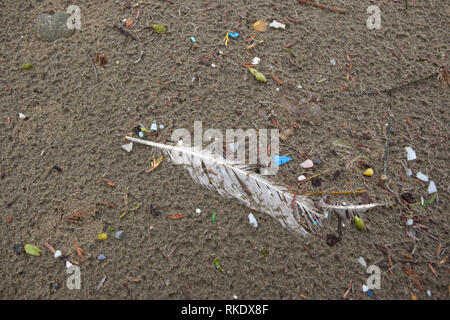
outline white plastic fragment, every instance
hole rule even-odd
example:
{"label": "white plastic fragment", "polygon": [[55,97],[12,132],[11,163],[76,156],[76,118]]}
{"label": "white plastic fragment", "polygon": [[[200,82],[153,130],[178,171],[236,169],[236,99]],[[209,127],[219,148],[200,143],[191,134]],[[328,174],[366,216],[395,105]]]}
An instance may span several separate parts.
{"label": "white plastic fragment", "polygon": [[234,295],[233,296],[233,297],[236,301],[238,298],[238,296]]}
{"label": "white plastic fragment", "polygon": [[214,62],[213,64],[212,62],[211,67],[215,68],[216,66]]}
{"label": "white plastic fragment", "polygon": [[121,147],[126,151],[129,152],[131,152],[133,146],[133,142],[130,142],[130,143],[122,145]]}
{"label": "white plastic fragment", "polygon": [[363,292],[367,292],[369,290],[368,286],[364,284],[363,286],[362,284],[362,290]]}
{"label": "white plastic fragment", "polygon": [[313,166],[314,165],[312,160],[308,159],[299,165],[303,168],[312,168]]}
{"label": "white plastic fragment", "polygon": [[157,124],[155,120],[152,124],[150,129],[153,131],[157,131]]}
{"label": "white plastic fragment", "polygon": [[417,178],[418,179],[425,182],[428,182],[429,180],[428,176],[424,175],[422,172],[418,172],[416,176]]}
{"label": "white plastic fragment", "polygon": [[258,224],[254,216],[252,216],[254,215],[250,213],[248,216],[250,224],[254,226],[256,229],[258,226]]}
{"label": "white plastic fragment", "polygon": [[59,258],[62,254],[63,253],[59,250],[56,250],[54,254],[55,259],[56,258]]}
{"label": "white plastic fragment", "polygon": [[410,147],[405,147],[406,152],[407,156],[407,160],[410,161],[415,160],[416,158],[416,154],[414,150]]}
{"label": "white plastic fragment", "polygon": [[367,264],[364,258],[363,257],[359,257],[358,261],[363,267],[367,268]]}
{"label": "white plastic fragment", "polygon": [[298,181],[301,181],[306,179],[307,178],[303,175],[301,175],[298,177]]}
{"label": "white plastic fragment", "polygon": [[414,224],[414,220],[411,218],[409,218],[406,223],[407,226],[412,226]]}
{"label": "white plastic fragment", "polygon": [[331,59],[330,62],[334,67],[336,64],[336,63],[335,59]]}
{"label": "white plastic fragment", "polygon": [[427,295],[431,297],[432,295],[432,294],[431,290],[427,290]]}
{"label": "white plastic fragment", "polygon": [[160,129],[164,129],[164,125],[160,124],[159,127]]}
{"label": "white plastic fragment", "polygon": [[254,57],[252,61],[252,64],[255,65],[259,64],[260,62],[260,58],[256,57]]}
{"label": "white plastic fragment", "polygon": [[433,193],[437,192],[437,189],[435,184],[434,181],[431,181],[428,188],[428,192],[429,194],[433,194]]}
{"label": "white plastic fragment", "polygon": [[139,134],[139,137],[143,137],[144,136],[143,132],[139,132],[138,136]]}
{"label": "white plastic fragment", "polygon": [[269,26],[277,29],[282,28],[280,29],[285,29],[285,26],[287,25],[277,22],[276,20],[272,20],[274,21],[270,23]]}
{"label": "white plastic fragment", "polygon": [[196,211],[197,214],[200,214],[201,213],[201,209],[197,208]]}
{"label": "white plastic fragment", "polygon": [[412,176],[413,172],[412,174],[412,169],[408,169],[407,174],[408,176]]}
{"label": "white plastic fragment", "polygon": [[19,113],[19,118],[24,119],[27,117],[22,113]]}
{"label": "white plastic fragment", "polygon": [[298,84],[297,87],[298,89],[302,89],[303,88],[301,84]]}

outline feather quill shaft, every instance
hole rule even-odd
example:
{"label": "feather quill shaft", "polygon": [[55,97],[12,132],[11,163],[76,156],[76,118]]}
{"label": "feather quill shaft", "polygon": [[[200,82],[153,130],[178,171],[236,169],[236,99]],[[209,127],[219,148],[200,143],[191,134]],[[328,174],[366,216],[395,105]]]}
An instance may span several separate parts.
{"label": "feather quill shaft", "polygon": [[346,213],[350,213],[350,218],[353,218],[355,214],[364,212],[367,210],[380,206],[385,206],[385,204],[379,203],[374,203],[363,205],[330,205],[325,203],[323,199],[321,199],[319,203],[319,205],[321,208],[333,211],[339,214],[342,218],[346,219],[349,217],[346,217]]}
{"label": "feather quill shaft", "polygon": [[210,190],[215,191],[225,198],[234,198],[250,208],[256,208],[260,211],[268,214],[278,220],[282,226],[303,236],[307,236],[308,232],[303,226],[319,226],[322,216],[316,208],[311,200],[306,197],[297,195],[295,198],[285,187],[277,185],[263,176],[249,170],[249,167],[232,160],[228,160],[219,155],[208,150],[195,147],[173,146],[130,137],[125,137],[130,141],[158,148],[162,150],[171,160],[175,164],[184,166],[194,181],[204,186]]}

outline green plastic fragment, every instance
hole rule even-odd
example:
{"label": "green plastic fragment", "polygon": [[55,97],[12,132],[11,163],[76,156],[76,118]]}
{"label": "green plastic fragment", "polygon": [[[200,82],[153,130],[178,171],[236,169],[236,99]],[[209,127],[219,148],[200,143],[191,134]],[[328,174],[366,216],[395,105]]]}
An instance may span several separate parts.
{"label": "green plastic fragment", "polygon": [[266,248],[263,248],[262,253],[262,254],[265,259],[267,255],[267,251]]}
{"label": "green plastic fragment", "polygon": [[30,69],[34,66],[33,65],[32,63],[26,63],[24,64],[20,67],[24,70]]}
{"label": "green plastic fragment", "polygon": [[141,126],[140,129],[141,132],[146,133],[150,133],[150,131],[146,128],[143,126]]}
{"label": "green plastic fragment", "polygon": [[248,69],[250,72],[258,81],[266,83],[267,81],[266,77],[263,74],[252,68],[248,68]]}
{"label": "green plastic fragment", "polygon": [[109,226],[108,230],[109,228],[109,232],[111,232],[111,233],[116,231],[116,229],[114,227],[110,226]]}
{"label": "green plastic fragment", "polygon": [[214,260],[214,265],[222,272],[224,272],[224,270],[221,265],[219,261],[219,259],[217,256]]}
{"label": "green plastic fragment", "polygon": [[190,39],[192,43],[196,43],[197,42],[195,38],[194,37],[190,37]]}
{"label": "green plastic fragment", "polygon": [[360,230],[365,230],[365,225],[363,220],[355,215],[354,218],[356,225]]}
{"label": "green plastic fragment", "polygon": [[152,23],[152,27],[155,32],[159,34],[163,34],[167,31],[165,27],[161,25],[153,24]]}
{"label": "green plastic fragment", "polygon": [[216,213],[214,210],[211,218],[211,219],[213,223],[216,223],[215,219]]}
{"label": "green plastic fragment", "polygon": [[26,244],[24,247],[24,249],[28,254],[36,256],[40,256],[41,254],[41,250],[36,246],[30,244]]}
{"label": "green plastic fragment", "polygon": [[433,193],[431,197],[426,200],[422,197],[421,198],[421,206],[424,208],[426,208],[432,204],[435,200],[437,196],[437,193]]}

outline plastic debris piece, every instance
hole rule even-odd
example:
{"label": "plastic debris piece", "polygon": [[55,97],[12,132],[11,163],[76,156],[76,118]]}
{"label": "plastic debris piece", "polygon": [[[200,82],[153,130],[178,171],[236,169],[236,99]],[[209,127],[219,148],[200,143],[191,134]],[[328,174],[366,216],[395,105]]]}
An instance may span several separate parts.
{"label": "plastic debris piece", "polygon": [[258,223],[252,213],[251,212],[248,216],[250,224],[254,227],[256,228],[258,227]]}
{"label": "plastic debris piece", "polygon": [[330,63],[334,66],[336,65],[336,63],[335,59],[330,59]]}
{"label": "plastic debris piece", "polygon": [[406,225],[408,226],[412,226],[414,224],[414,220],[412,218],[408,218],[410,219],[407,219]]}
{"label": "plastic debris piece", "polygon": [[105,233],[99,233],[98,235],[98,239],[101,240],[106,240],[108,237],[109,236]]}
{"label": "plastic debris piece", "polygon": [[410,161],[415,160],[416,158],[416,154],[414,150],[410,147],[405,147],[406,154],[407,156],[407,160]]}
{"label": "plastic debris piece", "polygon": [[160,124],[159,127],[160,129],[164,129],[164,125]]}
{"label": "plastic debris piece", "polygon": [[410,176],[412,176],[413,172],[412,174],[412,169],[409,168],[407,171],[407,175]]}
{"label": "plastic debris piece", "polygon": [[300,165],[301,167],[306,169],[308,168],[312,168],[314,165],[313,161],[309,159],[307,159],[307,160],[301,163]]}
{"label": "plastic debris piece", "polygon": [[363,267],[367,268],[367,264],[364,258],[363,257],[359,257],[358,261]]}
{"label": "plastic debris piece", "polygon": [[197,41],[194,37],[190,37],[190,40],[192,43],[196,43]]}
{"label": "plastic debris piece", "polygon": [[276,166],[281,166],[281,165],[286,163],[292,160],[292,158],[283,156],[274,156],[274,162]]}
{"label": "plastic debris piece", "polygon": [[197,214],[201,214],[201,209],[197,208],[196,211]]}
{"label": "plastic debris piece", "polygon": [[54,254],[54,257],[57,258],[58,258],[62,256],[62,252],[60,250],[56,250]]}
{"label": "plastic debris piece", "polygon": [[41,254],[41,250],[36,246],[30,244],[26,244],[24,247],[25,252],[31,255],[38,256],[42,255]]}
{"label": "plastic debris piece", "polygon": [[437,193],[433,193],[426,201],[422,196],[421,199],[421,206],[424,208],[426,208],[434,202],[437,196]]}
{"label": "plastic debris piece", "polygon": [[298,177],[298,181],[301,181],[306,179],[307,178],[303,175],[301,175]]}
{"label": "plastic debris piece", "polygon": [[217,268],[218,269],[222,272],[224,272],[224,270],[221,265],[219,261],[219,259],[217,256],[214,260],[214,264]]}
{"label": "plastic debris piece", "polygon": [[427,295],[431,297],[432,295],[432,294],[431,290],[427,290]]}
{"label": "plastic debris piece", "polygon": [[214,223],[216,223],[215,216],[216,216],[216,212],[214,210],[213,213],[211,217],[211,221]]}
{"label": "plastic debris piece", "polygon": [[260,63],[260,58],[258,57],[254,57],[252,61],[252,65],[256,65]]}
{"label": "plastic debris piece", "polygon": [[267,255],[267,251],[266,248],[263,248],[262,250],[262,254],[265,259]]}
{"label": "plastic debris piece", "polygon": [[20,67],[24,70],[30,69],[34,66],[33,65],[32,63],[26,63],[24,64]]}
{"label": "plastic debris piece", "polygon": [[168,279],[165,280],[165,285],[168,286],[169,286],[170,282],[170,280]]}
{"label": "plastic debris piece", "polygon": [[298,84],[297,87],[298,89],[302,89],[303,88],[301,84]]}
{"label": "plastic debris piece", "polygon": [[96,258],[101,261],[106,259],[106,256],[103,254],[101,254]]}
{"label": "plastic debris piece", "polygon": [[371,296],[373,295],[373,291],[372,290],[368,290],[367,292],[368,296],[372,297]]}
{"label": "plastic debris piece", "polygon": [[138,136],[139,134],[139,137],[143,137],[144,135],[144,133],[143,132],[139,132]]}
{"label": "plastic debris piece", "polygon": [[236,32],[229,32],[228,35],[233,38],[237,38],[240,34]]}
{"label": "plastic debris piece", "polygon": [[150,133],[150,131],[146,128],[144,127],[146,126],[140,125],[140,129],[139,127],[140,132],[146,133]]}
{"label": "plastic debris piece", "polygon": [[263,74],[252,68],[248,68],[249,72],[254,76],[257,81],[266,83],[267,81],[266,77]]}
{"label": "plastic debris piece", "polygon": [[115,238],[118,239],[122,239],[123,235],[123,231],[117,231],[115,234]]}
{"label": "plastic debris piece", "polygon": [[279,21],[274,20],[268,25],[271,27],[278,29],[285,29],[286,25],[278,22]]}
{"label": "plastic debris piece", "polygon": [[267,28],[267,22],[259,20],[253,24],[253,28],[255,31],[262,32],[266,32]]}
{"label": "plastic debris piece", "polygon": [[69,268],[74,265],[69,261],[66,261],[66,268]]}
{"label": "plastic debris piece", "polygon": [[365,285],[362,285],[362,291],[366,293],[366,291],[367,293],[369,289],[367,285],[363,284]]}
{"label": "plastic debris piece", "polygon": [[416,176],[417,178],[418,179],[425,182],[428,182],[429,180],[428,176],[424,175],[422,172],[418,172]]}
{"label": "plastic debris piece", "polygon": [[27,117],[22,113],[19,113],[19,118],[24,119]]}
{"label": "plastic debris piece", "polygon": [[369,176],[369,177],[373,175],[374,172],[373,169],[369,168],[367,169],[363,172],[363,175],[368,176]]}
{"label": "plastic debris piece", "polygon": [[156,121],[154,121],[151,126],[150,130],[155,131],[157,131],[157,125]]}
{"label": "plastic debris piece", "polygon": [[154,31],[159,34],[164,34],[167,30],[164,26],[155,24],[153,24],[151,25]]}
{"label": "plastic debris piece", "polygon": [[429,194],[433,194],[433,193],[437,192],[437,189],[435,184],[434,181],[430,181],[429,187],[428,188],[428,192]]}
{"label": "plastic debris piece", "polygon": [[217,66],[215,65],[217,64],[213,63],[212,62],[211,67],[215,68]]}
{"label": "plastic debris piece", "polygon": [[365,225],[363,220],[355,215],[354,218],[356,225],[360,230],[365,230]]}
{"label": "plastic debris piece", "polygon": [[130,143],[122,145],[121,147],[126,151],[128,152],[132,152],[131,151],[133,147],[133,142],[130,142]]}

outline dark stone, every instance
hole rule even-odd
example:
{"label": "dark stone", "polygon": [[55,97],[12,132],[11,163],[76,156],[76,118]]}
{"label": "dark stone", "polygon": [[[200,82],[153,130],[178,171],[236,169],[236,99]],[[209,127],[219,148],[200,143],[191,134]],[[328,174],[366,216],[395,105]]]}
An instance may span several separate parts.
{"label": "dark stone", "polygon": [[20,244],[15,244],[14,246],[14,250],[17,255],[22,255],[24,251],[24,245]]}
{"label": "dark stone", "polygon": [[320,187],[321,185],[321,179],[318,177],[311,179],[311,184],[315,187]]}

